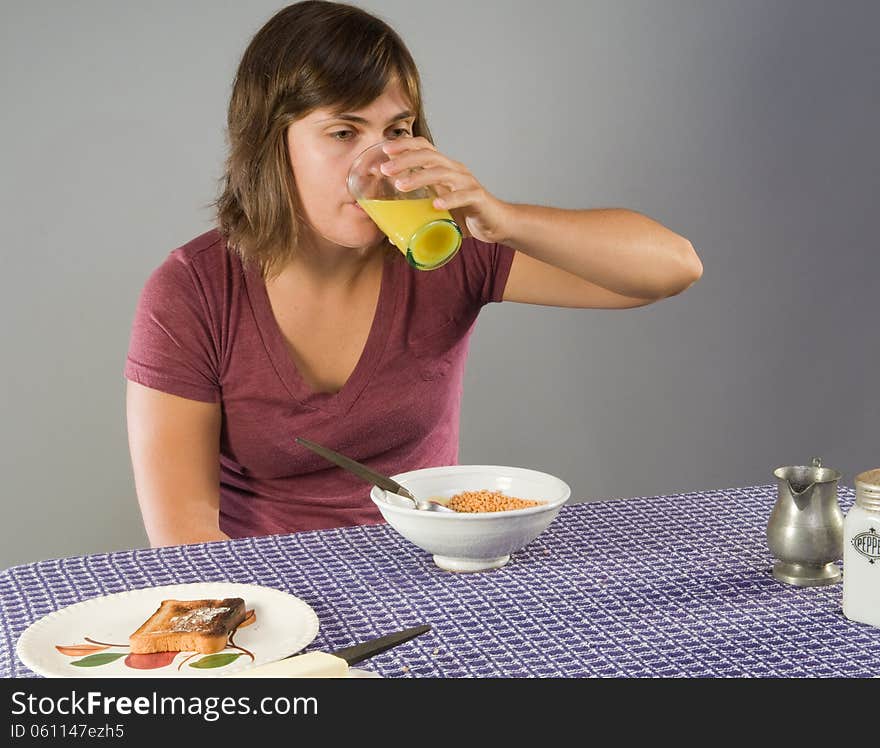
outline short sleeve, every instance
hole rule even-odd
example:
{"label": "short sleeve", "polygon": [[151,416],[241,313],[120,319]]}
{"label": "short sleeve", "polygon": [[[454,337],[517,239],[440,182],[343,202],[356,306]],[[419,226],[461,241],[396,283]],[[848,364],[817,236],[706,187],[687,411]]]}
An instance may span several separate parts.
{"label": "short sleeve", "polygon": [[176,252],[172,254],[151,274],[140,295],[134,317],[124,372],[126,378],[147,387],[182,397],[207,402],[220,401],[218,338],[213,331],[208,301],[191,267]]}
{"label": "short sleeve", "polygon": [[464,240],[461,250],[462,260],[461,268],[464,274],[464,286],[473,304],[478,307],[482,307],[489,303],[501,302],[516,250],[506,245],[498,243],[487,243],[471,237]]}

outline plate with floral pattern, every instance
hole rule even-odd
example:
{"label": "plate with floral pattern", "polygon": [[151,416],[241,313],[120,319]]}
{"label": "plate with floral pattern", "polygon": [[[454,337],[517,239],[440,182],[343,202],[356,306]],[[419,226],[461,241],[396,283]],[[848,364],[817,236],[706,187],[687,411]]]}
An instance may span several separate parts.
{"label": "plate with floral pattern", "polygon": [[[301,650],[315,639],[319,626],[317,614],[305,601],[284,591],[263,586],[230,582],[210,582],[149,587],[92,598],[50,613],[29,626],[19,638],[16,649],[19,658],[33,672],[46,677],[213,677],[232,673],[289,656]],[[211,654],[188,652],[130,653],[129,636],[158,609],[163,600],[221,599],[240,596],[245,601],[246,619],[229,635],[225,650]]]}

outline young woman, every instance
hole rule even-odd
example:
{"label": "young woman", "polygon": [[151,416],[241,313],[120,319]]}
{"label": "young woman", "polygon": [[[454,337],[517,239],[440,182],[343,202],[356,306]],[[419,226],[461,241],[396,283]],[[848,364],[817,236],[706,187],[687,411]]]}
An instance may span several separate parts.
{"label": "young woman", "polygon": [[[388,25],[355,6],[312,0],[281,9],[252,39],[238,67],[228,113],[229,158],[217,207],[217,227],[173,251],[148,279],[137,307],[126,365],[128,434],[138,498],[149,540],[155,546],[381,522],[367,485],[293,442],[298,435],[329,446],[386,474],[457,462],[462,382],[470,335],[483,305],[502,301],[576,308],[633,308],[680,293],[701,278],[702,264],[688,241],[652,219],[630,210],[566,210],[505,202],[489,192],[464,165],[435,149],[423,109],[418,71],[404,43]],[[382,141],[392,161],[384,168],[406,191],[431,184],[466,234],[459,253],[447,264],[430,272],[413,269],[348,193],[346,175],[358,153]]]}

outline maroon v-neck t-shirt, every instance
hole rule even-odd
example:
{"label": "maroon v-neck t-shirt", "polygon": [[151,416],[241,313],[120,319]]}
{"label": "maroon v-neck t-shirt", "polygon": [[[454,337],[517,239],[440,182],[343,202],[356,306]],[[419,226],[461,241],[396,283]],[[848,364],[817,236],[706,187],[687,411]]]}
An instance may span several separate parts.
{"label": "maroon v-neck t-shirt", "polygon": [[215,229],[174,250],[147,280],[136,308],[124,376],[141,385],[185,398],[221,404],[220,467],[220,529],[232,537],[273,534],[382,522],[382,518],[369,496],[370,486],[294,442],[296,435],[316,441],[388,475],[425,467],[457,464],[463,378],[470,337],[482,306],[501,301],[515,251],[509,247],[466,238],[457,256],[445,266],[425,273],[409,266],[402,254],[393,253],[385,260],[377,308],[363,352],[347,382],[338,393],[314,392],[301,378],[273,313],[264,281],[255,266],[242,263]]}

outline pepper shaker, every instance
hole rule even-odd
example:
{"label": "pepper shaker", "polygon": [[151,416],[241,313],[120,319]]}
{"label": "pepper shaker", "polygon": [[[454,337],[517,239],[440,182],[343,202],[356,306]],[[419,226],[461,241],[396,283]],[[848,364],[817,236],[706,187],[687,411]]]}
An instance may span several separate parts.
{"label": "pepper shaker", "polygon": [[855,503],[847,514],[844,521],[844,540],[843,611],[845,616],[852,620],[880,627],[880,468],[859,473],[855,479],[856,496]]}

